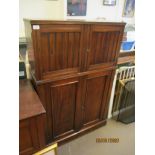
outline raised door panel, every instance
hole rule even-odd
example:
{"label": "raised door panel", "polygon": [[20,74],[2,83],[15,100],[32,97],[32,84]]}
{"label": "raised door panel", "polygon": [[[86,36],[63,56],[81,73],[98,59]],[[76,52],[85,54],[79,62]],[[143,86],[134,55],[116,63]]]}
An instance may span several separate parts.
{"label": "raised door panel", "polygon": [[50,87],[51,100],[52,104],[52,109],[53,127],[53,138],[56,139],[72,133],[76,130],[76,124],[75,117],[77,117],[78,113],[79,91],[79,83],[78,78],[76,78],[72,79],[64,80],[52,83]]}
{"label": "raised door panel", "polygon": [[48,78],[53,75],[62,74],[66,72],[70,73],[71,72],[78,72],[79,70],[81,58],[80,57],[81,53],[82,39],[82,26],[80,25],[44,25],[40,27],[40,41],[39,39],[40,45],[40,67],[41,77],[44,79]]}
{"label": "raised door panel", "polygon": [[90,31],[89,36],[89,45],[87,50],[87,62],[86,67],[88,70],[100,67],[111,66],[115,64],[116,62],[118,53],[119,53],[121,41],[122,40],[123,28],[122,26],[118,26],[100,25],[92,25],[89,30]]}
{"label": "raised door panel", "polygon": [[85,87],[84,102],[84,106],[83,121],[83,125],[86,126],[94,124],[105,119],[106,119],[106,111],[108,104],[108,97],[111,89],[110,85],[112,82],[112,71],[108,71],[106,72],[102,72],[95,74],[90,74],[85,80]]}

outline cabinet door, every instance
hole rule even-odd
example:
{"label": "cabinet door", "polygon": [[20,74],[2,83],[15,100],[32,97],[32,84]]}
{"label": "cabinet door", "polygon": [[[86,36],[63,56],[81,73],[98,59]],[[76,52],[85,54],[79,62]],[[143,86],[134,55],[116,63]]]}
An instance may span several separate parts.
{"label": "cabinet door", "polygon": [[47,120],[47,140],[48,142],[52,142],[53,140],[62,138],[68,135],[73,133],[79,128],[80,124],[79,120],[81,120],[80,117],[82,116],[81,107],[81,93],[80,89],[81,86],[79,78],[72,78],[70,79],[62,80],[53,82],[45,85],[43,85],[38,88],[39,92],[39,96],[41,97],[41,101],[42,101],[45,107],[47,116],[46,118]]}
{"label": "cabinet door", "polygon": [[87,49],[85,50],[86,54],[87,61],[86,65],[86,69],[90,70],[92,69],[96,69],[102,67],[108,67],[114,65],[115,65],[118,55],[120,49],[120,45],[122,40],[123,30],[124,32],[124,26],[114,25],[92,25],[88,27],[87,32],[88,39]]}
{"label": "cabinet door", "polygon": [[83,94],[84,96],[84,101],[83,122],[84,127],[97,123],[106,119],[107,115],[109,99],[113,77],[113,71],[105,71],[103,72],[97,73],[88,75],[86,79],[85,80],[85,93]]}
{"label": "cabinet door", "polygon": [[45,79],[49,78],[53,75],[70,73],[74,72],[78,72],[79,70],[81,58],[81,52],[82,38],[83,32],[82,34],[83,29],[82,25],[78,25],[70,24],[71,25],[65,24],[60,24],[62,25],[56,24],[52,24],[54,25],[40,25],[40,29],[38,30],[33,30],[35,38],[37,38],[36,45],[37,43],[37,49],[36,56],[39,61],[37,64],[38,64],[40,72],[40,77],[41,79]]}

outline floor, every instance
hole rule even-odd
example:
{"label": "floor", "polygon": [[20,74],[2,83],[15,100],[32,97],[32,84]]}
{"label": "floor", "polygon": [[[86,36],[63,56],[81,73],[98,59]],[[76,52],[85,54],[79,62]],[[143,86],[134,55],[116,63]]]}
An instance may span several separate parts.
{"label": "floor", "polygon": [[[78,138],[59,147],[58,150],[58,155],[134,155],[135,149],[135,139],[134,141],[135,135],[135,123],[125,124],[118,122],[117,122],[114,120],[109,120],[107,123],[107,125],[100,128],[96,130]],[[118,138],[120,142],[116,143],[108,143],[104,142],[102,143],[98,143],[96,142],[96,138]]]}

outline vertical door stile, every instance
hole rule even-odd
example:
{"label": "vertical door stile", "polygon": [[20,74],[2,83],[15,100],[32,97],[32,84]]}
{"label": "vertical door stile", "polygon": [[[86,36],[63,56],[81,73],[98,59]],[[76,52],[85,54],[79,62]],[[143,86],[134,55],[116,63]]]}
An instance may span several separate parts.
{"label": "vertical door stile", "polygon": [[[37,30],[36,32],[37,38],[36,36],[37,40],[37,51],[36,52],[38,53],[39,57],[39,61],[40,63],[42,58],[41,55],[41,43],[40,45],[41,41],[41,35],[40,30]],[[39,69],[39,74],[41,78],[42,74],[41,76],[42,71],[42,67],[39,63],[38,66],[39,64],[38,68],[39,67],[38,71]]]}
{"label": "vertical door stile", "polygon": [[85,25],[84,23],[84,36],[83,41],[84,39],[83,44],[83,52],[82,50],[83,54],[83,61],[82,59],[83,63],[83,64],[82,68],[83,67],[82,71],[85,71],[86,70],[86,66],[87,60],[86,62],[87,58],[86,50],[87,48],[87,43],[88,37],[87,39],[88,31],[88,25]]}
{"label": "vertical door stile", "polygon": [[83,124],[83,109],[84,111],[83,106],[83,97],[85,86],[85,77],[83,76],[79,78],[78,88],[77,89],[76,103],[75,118],[75,123],[74,125],[75,131],[78,131],[82,128]]}
{"label": "vertical door stile", "polygon": [[91,53],[91,49],[92,37],[92,25],[88,24],[90,25],[86,25],[86,41],[85,48],[86,46],[85,51],[84,49],[86,59],[85,60],[85,70],[88,70]]}
{"label": "vertical door stile", "polygon": [[81,29],[80,33],[81,31],[79,38],[80,36],[79,40],[80,38],[79,43],[79,47],[80,45],[78,57],[79,64],[78,62],[79,68],[78,72],[82,72],[83,66],[83,53],[84,39],[84,25],[81,25]]}
{"label": "vertical door stile", "polygon": [[117,59],[119,55],[119,51],[121,44],[122,39],[123,37],[124,31],[124,27],[120,29],[119,34],[118,41],[117,42],[117,46],[114,59],[115,61],[115,65],[117,65]]}

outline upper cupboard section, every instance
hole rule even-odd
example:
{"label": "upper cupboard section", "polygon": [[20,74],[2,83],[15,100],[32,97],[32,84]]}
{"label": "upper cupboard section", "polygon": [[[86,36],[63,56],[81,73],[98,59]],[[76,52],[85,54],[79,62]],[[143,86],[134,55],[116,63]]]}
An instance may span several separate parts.
{"label": "upper cupboard section", "polygon": [[37,47],[38,49],[39,50],[35,51],[39,56],[39,62],[37,63],[39,67],[38,69],[40,74],[41,79],[47,78],[51,76],[51,75],[60,74],[67,71],[70,73],[71,72],[79,72],[80,63],[80,59],[82,40],[82,34],[83,36],[82,29],[82,25],[42,25],[44,26],[40,26],[40,30],[38,30],[38,32],[34,31],[31,33],[38,33],[38,40],[39,46]]}
{"label": "upper cupboard section", "polygon": [[32,40],[34,51],[34,66],[35,76],[37,80],[48,79],[52,78],[54,76],[75,73],[83,72],[95,69],[109,67],[114,66],[116,62],[119,50],[123,32],[124,28],[124,24],[117,25],[113,24],[88,24],[78,23],[66,24],[66,21],[65,24],[44,24],[38,25],[40,27],[34,30],[33,26],[37,26],[32,24]]}
{"label": "upper cupboard section", "polygon": [[86,70],[96,69],[98,68],[105,67],[109,67],[116,64],[117,59],[120,48],[121,40],[122,42],[123,27],[115,25],[99,25],[96,24],[89,26],[87,30],[87,37],[88,35],[87,41],[86,58]]}

